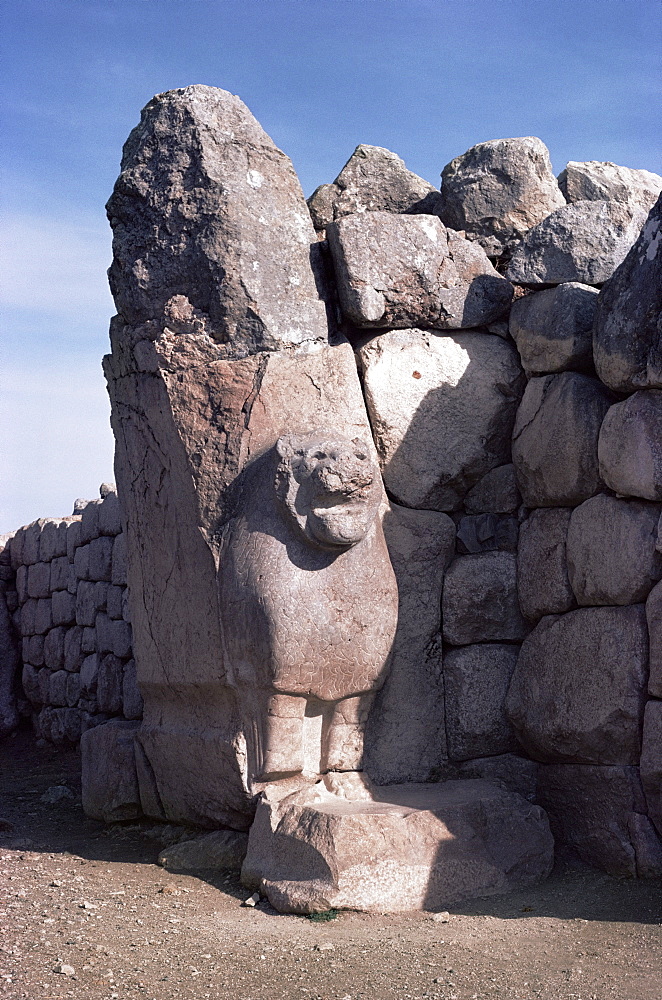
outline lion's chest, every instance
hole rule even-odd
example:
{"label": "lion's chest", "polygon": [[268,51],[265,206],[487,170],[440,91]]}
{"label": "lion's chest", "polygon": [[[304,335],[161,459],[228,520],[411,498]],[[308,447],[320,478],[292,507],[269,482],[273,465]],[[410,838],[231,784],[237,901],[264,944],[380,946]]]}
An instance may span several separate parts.
{"label": "lion's chest", "polygon": [[333,700],[379,687],[388,660],[397,621],[397,591],[381,530],[373,529],[362,542],[332,559],[324,552],[298,559],[299,551],[269,534],[248,530],[244,522],[235,525],[224,546],[222,575],[233,583],[220,589],[227,650],[236,662],[255,672],[255,681],[269,684],[279,691]]}

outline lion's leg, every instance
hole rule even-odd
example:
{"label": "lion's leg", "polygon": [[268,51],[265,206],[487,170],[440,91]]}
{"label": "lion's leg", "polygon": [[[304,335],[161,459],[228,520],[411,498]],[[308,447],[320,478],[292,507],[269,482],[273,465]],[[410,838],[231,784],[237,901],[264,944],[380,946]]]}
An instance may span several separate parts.
{"label": "lion's leg", "polygon": [[374,698],[374,692],[364,694],[344,699],[334,704],[328,727],[324,735],[323,746],[322,771],[354,771],[362,769],[364,731],[369,712]]}
{"label": "lion's leg", "polygon": [[304,719],[306,708],[306,698],[282,694],[272,694],[267,697],[258,728],[258,741],[255,778],[259,781],[270,781],[300,773],[304,770]]}

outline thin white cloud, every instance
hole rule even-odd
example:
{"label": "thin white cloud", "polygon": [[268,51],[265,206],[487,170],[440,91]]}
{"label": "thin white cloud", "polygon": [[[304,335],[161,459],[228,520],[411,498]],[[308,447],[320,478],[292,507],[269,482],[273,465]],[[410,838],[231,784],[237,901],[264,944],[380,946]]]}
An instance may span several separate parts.
{"label": "thin white cloud", "polygon": [[114,310],[105,272],[111,261],[111,233],[103,218],[81,216],[67,219],[29,214],[8,214],[3,220],[0,242],[3,276],[0,292],[0,305],[9,308],[46,311],[61,316],[111,316]]}

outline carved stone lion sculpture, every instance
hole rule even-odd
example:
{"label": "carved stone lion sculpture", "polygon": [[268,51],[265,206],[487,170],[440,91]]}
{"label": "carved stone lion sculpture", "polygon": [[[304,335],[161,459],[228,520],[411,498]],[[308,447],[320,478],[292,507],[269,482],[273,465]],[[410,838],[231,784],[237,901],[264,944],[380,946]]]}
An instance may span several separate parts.
{"label": "carved stone lion sculpture", "polygon": [[220,609],[228,682],[236,689],[246,737],[248,785],[301,775],[309,778],[327,771],[360,770],[365,723],[372,699],[384,680],[397,623],[398,593],[378,514],[383,495],[380,472],[364,442],[322,433],[314,436],[281,438],[273,449],[247,471],[235,502],[235,514],[223,529],[219,560]]}

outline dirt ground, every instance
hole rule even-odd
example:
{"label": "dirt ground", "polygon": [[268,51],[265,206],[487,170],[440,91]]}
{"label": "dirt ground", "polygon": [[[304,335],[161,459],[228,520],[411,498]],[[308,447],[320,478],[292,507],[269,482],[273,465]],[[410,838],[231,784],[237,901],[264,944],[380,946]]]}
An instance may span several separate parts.
{"label": "dirt ground", "polygon": [[[441,923],[424,914],[378,916],[346,912],[327,922],[280,915],[264,904],[252,909],[240,906],[248,894],[234,873],[171,874],[156,865],[162,828],[149,823],[106,826],[85,818],[80,805],[80,759],[77,751],[37,747],[30,732],[22,731],[0,745],[0,997],[21,1000],[133,1000],[140,997],[149,1000],[293,1000],[485,1000],[499,997],[550,1000],[658,1000],[662,994],[662,894],[658,883],[613,878],[590,870],[569,858],[560,860],[550,880],[538,887],[451,907],[449,922]],[[40,800],[45,790],[65,784],[75,795],[50,806]]]}

